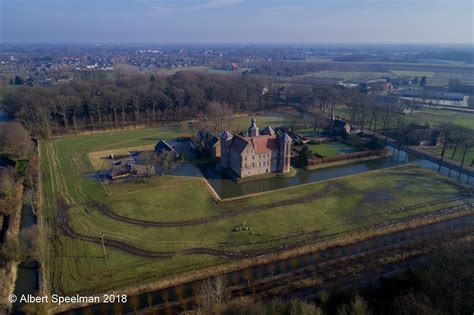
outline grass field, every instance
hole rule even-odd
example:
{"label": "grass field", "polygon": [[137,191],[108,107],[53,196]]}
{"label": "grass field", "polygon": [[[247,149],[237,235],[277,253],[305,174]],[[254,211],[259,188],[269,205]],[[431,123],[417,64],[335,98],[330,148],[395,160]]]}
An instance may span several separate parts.
{"label": "grass field", "polygon": [[[474,152],[471,148],[466,154],[464,163],[469,166],[474,159]],[[456,151],[455,155],[453,156],[453,160],[460,162],[462,161],[462,156],[463,158],[464,151],[462,147],[459,147]],[[430,152],[439,156],[441,155],[442,149],[441,147],[425,147],[424,150]],[[447,158],[451,159],[452,155],[454,151],[454,148],[447,148],[445,152],[445,158]]]}
{"label": "grass field", "polygon": [[[427,121],[431,127],[435,127],[443,123],[451,123],[467,128],[474,129],[474,114],[467,113],[461,112],[456,112],[447,110],[427,109],[420,109],[413,112],[412,115],[404,115],[400,114],[400,117],[403,117],[407,123],[415,123],[424,125]],[[336,107],[335,112],[336,115],[349,119],[350,117],[350,108],[343,106],[339,106],[341,107]],[[393,122],[391,128],[395,128],[395,122]],[[368,120],[371,117],[367,117]]]}
{"label": "grass field", "polygon": [[[94,170],[86,153],[153,144],[159,139],[172,139],[180,132],[176,125],[157,128],[70,137],[41,142],[40,146],[43,195],[43,208],[48,244],[46,265],[53,293],[73,294],[80,293],[85,294],[126,287],[202,268],[229,263],[243,255],[264,254],[279,246],[299,242],[312,242],[317,238],[333,238],[340,234],[388,221],[418,214],[461,203],[466,200],[440,200],[460,195],[464,189],[446,178],[427,170],[411,166],[375,172],[273,192],[233,201],[217,203],[211,199],[204,183],[199,177],[155,177],[135,182],[103,186],[99,182],[82,175]],[[247,231],[233,232],[233,227],[244,222],[260,235],[253,235]],[[107,259],[104,259],[100,242],[100,232],[105,234]],[[58,206],[57,197],[63,197],[69,207]],[[441,201],[434,204],[423,204],[435,200]],[[264,122],[264,117],[256,118]]]}
{"label": "grass field", "polygon": [[428,78],[431,78],[434,74],[434,72],[413,71],[407,71],[397,70],[393,70],[395,71],[391,71],[396,75],[402,77],[406,77],[413,78],[418,77],[419,79],[424,76]]}
{"label": "grass field", "polygon": [[434,125],[438,125],[442,123],[451,123],[467,128],[474,129],[474,114],[465,113],[461,112],[455,112],[446,110],[424,109],[422,110],[418,110],[413,113],[411,119],[415,120],[413,121],[423,122],[427,120]]}
{"label": "grass field", "polygon": [[318,145],[312,144],[308,144],[308,146],[311,150],[313,153],[317,153],[322,156],[327,157],[334,156],[340,154],[351,153],[357,151],[357,149],[351,146],[338,142],[329,142],[331,143],[319,144]]}
{"label": "grass field", "polygon": [[[307,74],[297,77],[300,79],[307,79],[314,78],[358,82],[366,80],[372,80],[385,77],[396,76],[412,79],[416,77],[420,78],[424,76],[427,77],[428,85],[444,86],[448,83],[449,79],[459,79],[468,84],[474,84],[474,76],[473,65],[458,62],[442,61],[437,62],[434,60],[431,62],[409,63],[383,62],[337,62],[325,61],[332,66],[334,70],[321,71]],[[378,72],[373,72],[376,67]]]}

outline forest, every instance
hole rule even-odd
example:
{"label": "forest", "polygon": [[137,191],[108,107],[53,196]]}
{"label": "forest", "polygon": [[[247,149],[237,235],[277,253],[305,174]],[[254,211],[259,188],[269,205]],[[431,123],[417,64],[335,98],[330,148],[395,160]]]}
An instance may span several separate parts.
{"label": "forest", "polygon": [[152,73],[146,73],[120,68],[107,77],[88,76],[79,78],[67,83],[45,86],[33,86],[23,85],[3,97],[3,107],[12,116],[26,127],[34,137],[46,138],[54,134],[111,128],[132,125],[143,125],[166,121],[176,121],[186,119],[207,117],[216,107],[216,102],[227,113],[250,112],[273,109],[277,106],[288,104],[298,104],[311,105],[318,103],[322,109],[347,99],[366,97],[355,91],[345,90],[327,85],[312,86],[308,85],[287,85],[277,84],[266,76],[228,75],[187,71],[181,71],[169,76],[162,76]]}
{"label": "forest", "polygon": [[246,77],[229,75],[207,74],[197,72],[183,71],[170,76],[161,76],[125,70],[116,70],[109,78],[89,77],[77,79],[69,83],[46,86],[22,86],[13,92],[6,95],[3,100],[3,107],[11,116],[20,121],[35,137],[48,137],[54,133],[94,129],[101,129],[134,124],[149,124],[154,122],[187,119],[206,114],[210,102],[220,102],[234,111],[251,111],[265,109],[261,93],[266,84],[266,80],[256,77]]}

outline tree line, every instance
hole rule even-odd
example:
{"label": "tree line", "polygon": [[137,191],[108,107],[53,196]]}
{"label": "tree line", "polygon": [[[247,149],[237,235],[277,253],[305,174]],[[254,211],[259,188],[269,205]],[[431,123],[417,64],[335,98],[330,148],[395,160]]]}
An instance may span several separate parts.
{"label": "tree line", "polygon": [[118,67],[109,77],[85,76],[66,83],[49,86],[23,86],[4,96],[2,103],[7,112],[26,127],[34,137],[48,137],[53,134],[120,127],[135,124],[151,124],[164,121],[175,121],[193,118],[210,117],[224,113],[228,115],[234,112],[269,110],[283,104],[311,104],[318,102],[322,108],[331,112],[336,103],[340,104],[358,97],[359,92],[327,85],[303,85],[279,84],[269,78],[255,75],[243,75],[237,74],[227,75],[199,72],[181,71],[169,76],[158,75],[152,72],[144,73],[125,67]]}
{"label": "tree line", "polygon": [[68,83],[55,85],[49,87],[35,86],[23,86],[3,98],[3,106],[7,112],[21,122],[34,136],[47,137],[56,132],[68,132],[89,129],[108,128],[133,124],[146,124],[162,121],[178,120],[206,115],[210,102],[216,101],[224,104],[234,111],[250,111],[266,109],[262,99],[262,90],[266,85],[266,81],[261,78],[182,71],[170,76],[162,76],[119,68],[109,78],[84,77]]}

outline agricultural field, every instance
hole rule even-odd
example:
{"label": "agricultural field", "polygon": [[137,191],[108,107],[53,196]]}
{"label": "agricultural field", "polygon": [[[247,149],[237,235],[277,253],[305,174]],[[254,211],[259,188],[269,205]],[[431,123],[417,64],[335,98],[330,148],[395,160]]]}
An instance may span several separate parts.
{"label": "agricultural field", "polygon": [[474,68],[472,65],[452,62],[426,63],[406,63],[384,62],[325,62],[328,70],[310,73],[295,77],[296,80],[302,82],[311,82],[311,79],[319,79],[336,80],[346,82],[360,82],[394,76],[402,77],[407,79],[420,78],[424,76],[427,77],[428,85],[444,86],[448,84],[449,79],[458,79],[467,84],[474,84]]}
{"label": "agricultural field", "polygon": [[406,77],[413,78],[418,77],[419,79],[424,76],[428,78],[429,78],[433,77],[434,73],[434,72],[413,71],[394,70],[395,71],[391,71],[396,75],[402,77]]}
{"label": "agricultural field", "polygon": [[[388,221],[406,218],[460,204],[472,199],[466,192],[466,188],[434,172],[410,165],[397,168],[383,170],[276,191],[236,200],[217,202],[211,198],[204,180],[198,176],[158,176],[132,182],[104,185],[87,175],[95,170],[88,156],[90,152],[151,145],[162,139],[171,139],[180,133],[179,125],[169,125],[164,127],[61,138],[40,142],[40,149],[43,211],[47,244],[45,267],[52,293],[71,294],[97,293],[165,279],[170,276],[198,270],[208,267],[236,264],[242,259],[274,252],[282,245],[295,246],[334,238]],[[103,232],[107,258],[104,257],[100,236]],[[234,232],[235,227],[244,223],[248,230]],[[256,118],[265,121],[264,117]]]}
{"label": "agricultural field", "polygon": [[352,153],[357,151],[357,148],[338,142],[329,142],[331,143],[317,144],[319,145],[312,144],[308,144],[308,146],[313,153],[317,153],[322,156],[327,157],[334,156],[340,154]]}

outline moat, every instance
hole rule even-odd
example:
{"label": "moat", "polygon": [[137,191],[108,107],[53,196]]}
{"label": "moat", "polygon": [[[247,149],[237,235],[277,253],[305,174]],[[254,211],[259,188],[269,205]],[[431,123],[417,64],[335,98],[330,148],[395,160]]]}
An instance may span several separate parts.
{"label": "moat", "polygon": [[233,198],[263,192],[317,182],[340,177],[352,175],[405,164],[413,164],[436,171],[459,182],[473,184],[473,180],[468,176],[425,159],[413,155],[389,146],[390,155],[386,157],[336,166],[312,170],[297,169],[297,175],[288,178],[280,177],[259,180],[241,183],[237,183],[224,173],[215,170],[215,163],[210,163],[198,165],[198,167],[213,188],[222,199]]}

